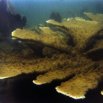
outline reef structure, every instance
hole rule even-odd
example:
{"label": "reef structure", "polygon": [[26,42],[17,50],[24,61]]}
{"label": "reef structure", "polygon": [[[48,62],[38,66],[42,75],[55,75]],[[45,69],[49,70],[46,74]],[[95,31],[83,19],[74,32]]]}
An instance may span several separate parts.
{"label": "reef structure", "polygon": [[[41,85],[49,83],[53,81],[59,80],[60,84],[60,85],[56,87],[56,91],[65,95],[71,97],[75,99],[83,99],[88,91],[97,87],[99,83],[99,82],[103,81],[103,53],[102,55],[103,49],[103,22],[100,20],[95,19],[95,18],[99,18],[101,14],[96,15],[91,13],[83,13],[88,16],[92,20],[87,20],[83,18],[77,17],[73,18],[69,18],[65,20],[62,20],[62,22],[58,22],[54,20],[47,20],[45,26],[40,27],[37,29],[32,30],[24,28],[25,29],[16,29],[16,30],[12,32],[12,38],[17,40],[20,41],[20,45],[26,46],[26,50],[25,48],[20,50],[20,52],[15,52],[11,51],[10,53],[6,53],[2,52],[0,54],[1,59],[0,68],[0,77],[3,78],[8,78],[24,73],[39,73],[33,81],[34,84]],[[91,18],[90,14],[95,15],[94,19]],[[36,51],[40,53],[40,55],[37,55]],[[101,89],[101,93],[102,95],[102,91]],[[30,54],[33,53],[32,55]]]}

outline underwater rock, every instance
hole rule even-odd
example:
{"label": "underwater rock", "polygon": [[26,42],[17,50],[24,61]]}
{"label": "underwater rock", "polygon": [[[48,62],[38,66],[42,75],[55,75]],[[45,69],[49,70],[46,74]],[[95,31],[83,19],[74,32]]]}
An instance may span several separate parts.
{"label": "underwater rock", "polygon": [[49,18],[59,22],[63,21],[62,20],[61,15],[57,12],[52,12]]}
{"label": "underwater rock", "polygon": [[0,0],[0,32],[2,35],[1,37],[0,35],[1,39],[0,37],[1,41],[3,39],[9,38],[12,31],[16,29],[17,28],[23,28],[26,24],[26,17],[20,17],[22,16],[18,14],[11,11],[9,11],[14,9],[10,9],[8,8],[9,6],[8,2],[10,1],[6,0]]}
{"label": "underwater rock", "polygon": [[[99,82],[103,81],[103,58],[98,58],[98,60],[96,60],[96,55],[98,55],[97,51],[103,49],[103,45],[102,47],[103,41],[103,25],[101,22],[95,21],[86,20],[82,18],[76,17],[77,18],[72,18],[65,20],[60,23],[54,20],[51,20],[47,21],[47,25],[42,27],[39,27],[38,32],[34,30],[33,31],[28,29],[16,29],[16,30],[12,32],[12,38],[22,41],[20,45],[26,44],[28,49],[30,46],[34,46],[36,48],[41,48],[40,50],[42,54],[45,54],[41,57],[42,56],[35,56],[35,54],[28,56],[23,57],[23,54],[20,52],[14,52],[4,53],[4,52],[0,50],[0,68],[0,79],[13,77],[23,73],[32,73],[36,74],[36,79],[33,80],[33,83],[40,85],[46,84],[56,80],[61,83],[59,86],[56,86],[56,91],[65,95],[71,97],[75,99],[83,99],[88,91],[97,87],[99,83]],[[92,55],[95,50],[95,54],[93,58],[91,55]],[[85,47],[90,49],[84,49],[86,50],[82,51]],[[91,56],[88,56],[88,52],[89,54]]]}

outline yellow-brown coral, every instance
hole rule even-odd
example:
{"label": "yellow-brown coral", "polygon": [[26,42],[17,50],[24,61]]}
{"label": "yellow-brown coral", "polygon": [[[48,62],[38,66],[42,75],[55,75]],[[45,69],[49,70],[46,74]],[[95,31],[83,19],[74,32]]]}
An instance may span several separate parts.
{"label": "yellow-brown coral", "polygon": [[[96,22],[93,18],[93,21],[82,19],[84,18],[74,17],[76,18],[72,18],[65,20],[64,20],[60,23],[53,20],[48,20],[46,26],[42,27],[39,27],[38,32],[34,30],[35,31],[33,31],[26,29],[16,29],[16,30],[12,32],[12,37],[19,39],[26,45],[31,46],[29,47],[33,46],[36,48],[40,48],[40,49],[42,56],[33,57],[33,56],[29,58],[27,57],[22,57],[21,52],[17,53],[16,52],[7,54],[1,53],[0,55],[1,59],[0,66],[0,77],[2,78],[6,77],[4,78],[15,76],[22,73],[29,73],[33,72],[35,75],[35,72],[39,73],[37,77],[33,81],[34,84],[40,85],[48,83],[50,83],[55,80],[60,80],[61,83],[62,84],[56,87],[57,92],[64,94],[71,97],[75,99],[78,99],[85,98],[85,94],[86,94],[88,90],[96,88],[99,82],[102,81],[103,77],[103,54],[102,56],[103,48],[103,27],[101,19],[100,21],[96,20]],[[98,57],[98,62],[95,57],[99,55],[98,54],[101,54],[101,57]]]}
{"label": "yellow-brown coral", "polygon": [[52,30],[48,27],[40,27],[40,33],[37,33],[37,32],[24,29],[16,29],[16,30],[12,32],[12,36],[18,38],[32,40],[42,42],[45,44],[59,49],[59,48],[63,49],[67,49],[68,47],[67,43],[69,38],[69,35],[68,37],[64,34],[63,33],[58,31],[59,32],[56,32]]}
{"label": "yellow-brown coral", "polygon": [[101,30],[102,27],[100,23],[96,21],[92,21],[83,19],[84,18],[80,18],[76,17],[78,18],[72,18],[68,20],[67,18],[67,21],[63,21],[62,23],[59,23],[53,20],[48,20],[47,23],[53,25],[64,27],[68,29],[68,31],[73,37],[75,41],[77,46],[81,48],[84,46],[85,46],[85,44],[88,40],[89,38],[93,36],[100,30]]}
{"label": "yellow-brown coral", "polygon": [[92,20],[100,22],[103,22],[103,14],[99,14],[97,12],[96,14],[89,12],[84,12],[85,16],[86,14],[87,16],[88,17]]}

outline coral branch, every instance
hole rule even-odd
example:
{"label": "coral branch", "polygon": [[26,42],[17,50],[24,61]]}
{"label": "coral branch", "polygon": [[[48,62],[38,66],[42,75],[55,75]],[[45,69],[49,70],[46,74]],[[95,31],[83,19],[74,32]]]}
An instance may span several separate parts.
{"label": "coral branch", "polygon": [[100,13],[95,14],[90,12],[84,12],[84,14],[92,20],[100,22],[103,22],[103,14],[98,14]]}
{"label": "coral branch", "polygon": [[[54,20],[50,20],[46,21],[46,26],[38,27],[38,29],[36,30],[22,29],[16,29],[16,30],[12,32],[12,37],[16,39],[17,41],[20,40],[19,45],[26,48],[18,48],[17,47],[18,51],[16,51],[12,48],[8,47],[10,49],[9,53],[5,48],[0,49],[0,78],[2,79],[16,76],[23,73],[36,73],[36,79],[33,80],[33,83],[40,85],[48,83],[50,83],[55,80],[60,80],[61,85],[56,87],[57,92],[61,93],[67,96],[71,97],[75,99],[83,99],[88,91],[97,87],[99,82],[103,81],[103,21],[101,20],[102,14],[95,15],[91,13],[85,13],[85,15],[86,15],[92,19],[93,20],[87,20],[83,18],[77,17],[73,18],[69,18],[65,20],[62,20],[62,22],[58,22]],[[103,91],[101,91],[101,94],[103,94]]]}
{"label": "coral branch", "polygon": [[62,83],[61,85],[56,87],[56,89],[58,92],[71,97],[75,99],[80,99],[85,98],[85,96],[86,92],[90,89],[96,88],[96,87],[98,83],[98,79],[100,79],[99,75],[98,74],[98,73],[91,71],[93,72],[82,74],[80,74],[76,76],[72,79]]}

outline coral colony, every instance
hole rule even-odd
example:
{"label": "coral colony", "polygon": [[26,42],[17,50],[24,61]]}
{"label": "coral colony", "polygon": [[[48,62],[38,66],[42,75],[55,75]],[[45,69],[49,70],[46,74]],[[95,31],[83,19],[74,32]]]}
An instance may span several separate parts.
{"label": "coral colony", "polygon": [[[18,52],[13,49],[14,47],[7,52],[3,52],[6,50],[0,50],[0,68],[0,77],[1,79],[13,77],[23,73],[38,73],[38,76],[33,81],[34,84],[41,85],[48,83],[50,83],[55,80],[60,80],[61,84],[55,88],[57,92],[73,98],[76,99],[81,99],[85,98],[85,96],[88,90],[93,89],[97,87],[99,82],[101,82],[103,78],[103,53],[102,55],[103,49],[103,14],[96,14],[85,12],[84,14],[90,19],[79,18],[81,17],[69,18],[64,20],[64,19],[60,22],[51,19],[51,20],[46,21],[45,25],[37,28],[31,29],[24,28],[22,29],[18,29],[18,28],[12,32],[12,39],[15,39],[19,41],[19,45],[21,45],[25,48],[21,48]],[[103,95],[103,88],[101,91],[101,95]],[[98,58],[95,57],[97,56]]]}

